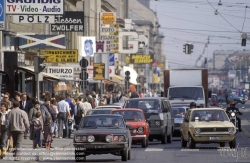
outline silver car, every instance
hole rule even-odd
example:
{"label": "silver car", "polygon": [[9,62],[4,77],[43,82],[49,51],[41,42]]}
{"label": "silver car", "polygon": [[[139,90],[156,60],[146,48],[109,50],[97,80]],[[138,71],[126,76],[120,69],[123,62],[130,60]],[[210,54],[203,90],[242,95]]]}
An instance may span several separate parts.
{"label": "silver car", "polygon": [[174,117],[174,135],[178,135],[179,137],[180,133],[180,127],[183,120],[185,114],[189,108],[190,107],[184,106],[172,106],[173,113]]}

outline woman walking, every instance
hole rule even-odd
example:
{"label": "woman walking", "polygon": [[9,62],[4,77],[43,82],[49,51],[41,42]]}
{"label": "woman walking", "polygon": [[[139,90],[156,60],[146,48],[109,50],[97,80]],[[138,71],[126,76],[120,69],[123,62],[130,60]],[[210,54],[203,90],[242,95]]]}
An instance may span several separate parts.
{"label": "woman walking", "polygon": [[45,146],[47,149],[50,149],[52,141],[52,136],[53,132],[52,134],[51,123],[51,118],[49,117],[47,117],[44,125],[43,126],[43,132],[44,136]]}
{"label": "woman walking", "polygon": [[4,102],[2,103],[1,104],[0,120],[0,156],[1,158],[5,157],[7,149],[7,140],[8,138],[6,126],[7,118],[7,116],[8,112],[7,114],[8,104]]}

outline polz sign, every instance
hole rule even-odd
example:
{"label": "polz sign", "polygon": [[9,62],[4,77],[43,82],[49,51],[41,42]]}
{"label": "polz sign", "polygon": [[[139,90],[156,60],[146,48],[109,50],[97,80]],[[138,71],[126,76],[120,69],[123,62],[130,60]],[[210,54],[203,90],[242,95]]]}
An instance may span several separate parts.
{"label": "polz sign", "polygon": [[48,15],[13,15],[13,23],[54,23],[55,21],[55,20],[54,16]]}
{"label": "polz sign", "polygon": [[52,74],[50,75],[54,75],[61,79],[69,80],[73,80],[74,70],[74,68],[72,67],[48,67],[47,69],[47,73]]}

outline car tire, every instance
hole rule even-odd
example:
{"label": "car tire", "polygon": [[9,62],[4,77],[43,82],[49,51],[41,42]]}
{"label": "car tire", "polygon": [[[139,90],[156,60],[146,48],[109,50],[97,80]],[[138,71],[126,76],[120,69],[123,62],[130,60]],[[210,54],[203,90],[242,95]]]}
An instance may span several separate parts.
{"label": "car tire", "polygon": [[187,148],[187,141],[185,141],[183,136],[182,135],[181,133],[181,146],[185,148],[186,146]]}
{"label": "car tire", "polygon": [[147,138],[144,138],[142,141],[142,148],[146,148],[147,146]]}
{"label": "car tire", "polygon": [[225,142],[221,142],[220,145],[220,147],[225,147]]}
{"label": "car tire", "polygon": [[167,136],[167,143],[172,143],[172,133],[171,131],[170,135]]}
{"label": "car tire", "polygon": [[122,149],[121,160],[123,161],[127,161],[128,159],[128,151],[129,153],[128,148],[127,148],[123,150]]}
{"label": "car tire", "polygon": [[128,154],[128,160],[132,159],[131,158],[131,149],[129,149]]}
{"label": "car tire", "polygon": [[235,138],[231,141],[229,143],[230,148],[232,149],[236,148],[236,138],[234,137]]}
{"label": "car tire", "polygon": [[163,136],[162,134],[161,140],[161,144],[167,144],[167,129],[164,134]]}
{"label": "car tire", "polygon": [[79,155],[79,153],[84,153],[84,151],[76,150],[75,151],[75,162],[82,162],[86,161],[86,155]]}
{"label": "car tire", "polygon": [[195,142],[193,138],[189,135],[189,147],[190,149],[194,149],[195,147]]}

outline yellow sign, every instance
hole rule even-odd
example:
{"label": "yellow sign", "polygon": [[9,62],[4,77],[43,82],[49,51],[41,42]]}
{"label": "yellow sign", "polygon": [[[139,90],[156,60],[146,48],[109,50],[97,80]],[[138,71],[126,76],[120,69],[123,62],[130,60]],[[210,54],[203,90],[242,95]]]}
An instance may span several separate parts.
{"label": "yellow sign", "polygon": [[130,57],[126,57],[126,63],[129,64],[148,64],[153,62],[153,59],[154,61],[153,55],[139,54],[131,54]]}
{"label": "yellow sign", "polygon": [[94,63],[94,71],[93,75],[94,75],[93,79],[96,80],[105,80],[105,64],[103,63]]}
{"label": "yellow sign", "polygon": [[42,50],[40,56],[41,57],[45,58],[45,63],[77,63],[78,61],[78,50]]}
{"label": "yellow sign", "polygon": [[114,24],[116,21],[116,13],[112,12],[103,12],[105,13],[101,13],[101,20],[102,24]]}
{"label": "yellow sign", "polygon": [[111,47],[110,50],[111,53],[119,53],[119,36],[118,38],[119,34],[119,31],[120,25],[121,24],[117,23],[113,25],[109,25],[111,26],[109,27],[116,28],[116,32],[112,32],[108,33],[111,35],[115,35],[118,37],[116,39],[112,40],[110,40],[110,43],[115,44],[116,44],[116,47]]}

